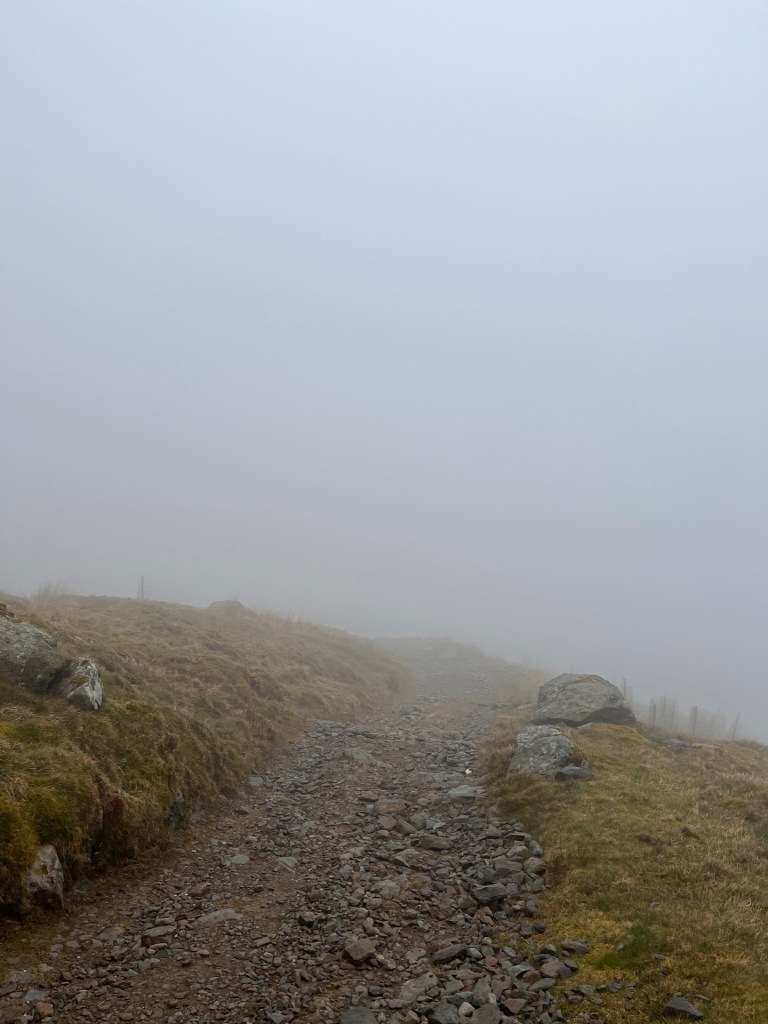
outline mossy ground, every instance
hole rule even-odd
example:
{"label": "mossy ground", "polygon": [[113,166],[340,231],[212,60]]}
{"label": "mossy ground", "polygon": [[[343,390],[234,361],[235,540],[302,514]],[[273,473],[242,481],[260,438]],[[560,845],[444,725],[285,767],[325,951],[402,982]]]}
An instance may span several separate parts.
{"label": "mossy ground", "polygon": [[[564,784],[532,778],[506,778],[506,768],[521,721],[512,717],[500,722],[488,746],[490,794],[505,813],[519,819],[546,845],[551,889],[541,905],[550,940],[585,937],[593,944],[592,953],[580,959],[579,982],[595,985],[615,978],[638,983],[634,1000],[608,995],[599,1013],[609,1022],[661,1020],[662,1004],[678,990],[699,1004],[711,1024],[768,1022],[768,748],[756,744],[724,743],[718,747],[673,751],[643,728],[596,725],[566,732],[595,769],[595,781]],[[571,1020],[585,1010],[574,1006]]]}
{"label": "mossy ground", "polygon": [[17,910],[23,906],[20,878],[39,843],[54,843],[69,879],[104,867],[168,838],[170,808],[176,792],[184,792],[186,812],[220,794],[236,790],[247,773],[262,766],[270,749],[299,725],[304,716],[348,718],[388,701],[403,683],[403,669],[369,644],[338,631],[243,609],[234,614],[154,602],[67,597],[42,610],[10,599],[18,615],[52,631],[65,653],[90,655],[102,666],[106,699],[99,713],[79,712],[57,697],[37,697],[16,688],[0,685],[0,909]]}

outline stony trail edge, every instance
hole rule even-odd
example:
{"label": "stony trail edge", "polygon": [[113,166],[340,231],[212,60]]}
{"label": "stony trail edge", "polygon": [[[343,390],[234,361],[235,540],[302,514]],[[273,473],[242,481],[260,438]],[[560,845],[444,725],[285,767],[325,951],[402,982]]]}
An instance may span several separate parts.
{"label": "stony trail edge", "polygon": [[73,899],[63,917],[29,928],[0,950],[0,1022],[49,1019],[64,1024],[146,1021],[180,1024],[220,1022],[391,1024],[522,1021],[547,1024],[564,1019],[558,1005],[582,1004],[578,1019],[598,1021],[593,989],[578,985],[576,956],[588,950],[578,939],[550,947],[537,914],[537,896],[545,887],[544,851],[519,823],[501,821],[485,806],[476,751],[501,705],[474,698],[424,697],[355,725],[318,721],[276,754],[264,778],[253,777],[224,815],[189,828],[170,855],[127,886],[124,877],[105,884],[99,894]]}

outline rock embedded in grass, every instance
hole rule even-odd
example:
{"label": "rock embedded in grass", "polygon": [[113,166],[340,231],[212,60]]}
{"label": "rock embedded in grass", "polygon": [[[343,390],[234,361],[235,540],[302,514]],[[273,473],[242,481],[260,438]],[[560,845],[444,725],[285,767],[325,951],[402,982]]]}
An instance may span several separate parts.
{"label": "rock embedded in grass", "polygon": [[517,736],[515,742],[515,751],[508,765],[507,775],[524,774],[540,775],[551,778],[559,770],[569,764],[577,749],[572,741],[558,729],[551,725],[532,725],[522,730]]}
{"label": "rock embedded in grass", "polygon": [[56,850],[51,844],[44,844],[38,848],[34,861],[24,879],[24,889],[32,902],[46,909],[61,909],[64,904],[64,873]]}
{"label": "rock embedded in grass", "polygon": [[57,687],[59,692],[63,694],[69,703],[82,710],[91,711],[96,711],[100,709],[103,703],[104,697],[103,685],[99,668],[94,661],[88,658],[81,657],[73,660],[67,666],[64,675],[60,679]]}
{"label": "rock embedded in grass", "polygon": [[704,1015],[700,1010],[681,995],[676,993],[665,1005],[663,1011],[666,1016],[692,1020],[699,1020],[703,1019]]}

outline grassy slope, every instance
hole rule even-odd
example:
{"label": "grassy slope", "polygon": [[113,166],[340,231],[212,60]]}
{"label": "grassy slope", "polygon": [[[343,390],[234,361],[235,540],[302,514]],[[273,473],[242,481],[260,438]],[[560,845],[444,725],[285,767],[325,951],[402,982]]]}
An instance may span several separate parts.
{"label": "grassy slope", "polygon": [[[488,747],[492,794],[504,811],[521,820],[547,847],[552,892],[545,898],[543,911],[551,939],[585,936],[594,944],[591,955],[582,959],[578,982],[596,984],[617,978],[638,983],[637,993],[629,1009],[623,996],[606,996],[605,1019],[610,1022],[661,1020],[660,1007],[675,992],[708,998],[699,1001],[710,1024],[768,1021],[768,747],[727,742],[718,749],[696,749],[674,752],[643,729],[602,725],[566,731],[597,771],[594,782],[565,784],[504,776],[520,720],[501,721]],[[573,1018],[584,1011],[574,1006]]]}
{"label": "grassy slope", "polygon": [[179,789],[185,794],[187,812],[219,793],[236,790],[246,773],[263,764],[268,750],[306,716],[346,718],[387,701],[405,678],[402,668],[369,644],[337,631],[250,612],[232,615],[161,603],[102,598],[67,598],[34,613],[19,600],[9,599],[19,616],[52,630],[65,652],[92,655],[103,668],[106,702],[98,713],[79,712],[55,697],[37,697],[0,684],[0,909],[19,906],[19,875],[41,841],[54,843],[70,878],[128,856],[142,847],[162,842],[167,835],[170,805]]}

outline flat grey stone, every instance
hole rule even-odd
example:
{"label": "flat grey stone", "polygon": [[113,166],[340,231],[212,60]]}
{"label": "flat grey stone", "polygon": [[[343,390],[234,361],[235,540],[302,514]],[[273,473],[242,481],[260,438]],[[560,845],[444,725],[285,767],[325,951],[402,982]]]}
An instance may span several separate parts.
{"label": "flat grey stone", "polygon": [[370,1009],[363,1007],[351,1007],[343,1012],[340,1019],[340,1024],[379,1024],[375,1015]]}
{"label": "flat grey stone", "polygon": [[664,1007],[664,1015],[692,1020],[699,1020],[703,1019],[703,1013],[681,995],[675,995]]}
{"label": "flat grey stone", "polygon": [[473,1024],[499,1024],[502,1018],[502,1013],[496,1004],[491,1003],[487,1003],[475,1010],[470,1019]]}
{"label": "flat grey stone", "polygon": [[203,926],[217,924],[223,922],[233,920],[240,920],[243,916],[230,908],[223,908],[203,915],[199,918],[197,924]]}
{"label": "flat grey stone", "polygon": [[405,982],[401,988],[399,995],[400,1001],[407,1006],[409,1006],[428,990],[438,984],[438,978],[431,970],[419,976],[411,979]]}
{"label": "flat grey stone", "polygon": [[344,956],[351,962],[356,965],[362,964],[370,958],[375,952],[375,946],[372,940],[365,938],[349,941],[344,948]]}
{"label": "flat grey stone", "polygon": [[484,786],[473,786],[464,784],[456,787],[448,791],[444,799],[448,803],[458,802],[471,801],[481,798],[485,792]]}
{"label": "flat grey stone", "polygon": [[448,963],[461,957],[466,953],[468,947],[464,944],[455,944],[437,951],[432,957],[432,962],[438,964]]}

